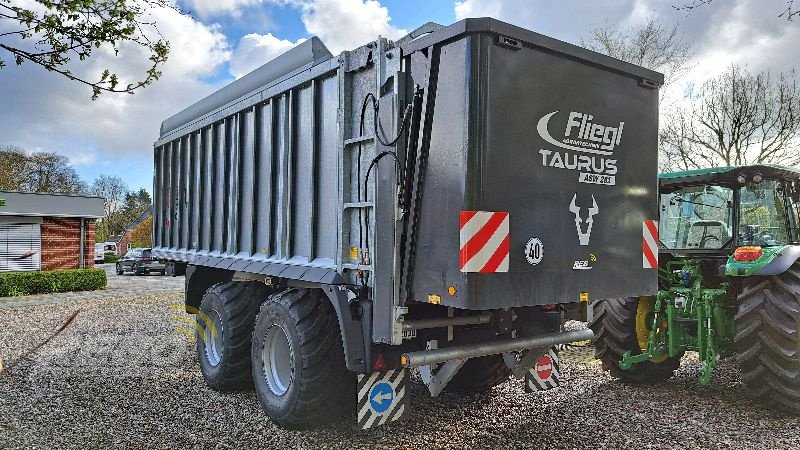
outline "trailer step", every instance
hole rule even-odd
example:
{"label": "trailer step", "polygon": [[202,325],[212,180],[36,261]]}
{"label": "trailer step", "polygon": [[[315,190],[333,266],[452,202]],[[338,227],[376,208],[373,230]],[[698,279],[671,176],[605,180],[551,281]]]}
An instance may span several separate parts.
{"label": "trailer step", "polygon": [[352,202],[350,203],[344,203],[343,207],[346,209],[369,208],[375,207],[373,202]]}
{"label": "trailer step", "polygon": [[348,139],[344,141],[344,146],[346,147],[354,145],[361,143],[365,143],[374,140],[374,136],[362,136],[360,137],[359,137]]}

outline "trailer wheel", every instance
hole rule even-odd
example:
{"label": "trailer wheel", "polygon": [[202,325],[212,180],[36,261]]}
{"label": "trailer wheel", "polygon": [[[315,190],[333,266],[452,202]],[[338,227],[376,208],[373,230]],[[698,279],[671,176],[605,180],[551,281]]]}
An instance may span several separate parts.
{"label": "trailer wheel", "polygon": [[736,333],[734,341],[743,382],[750,393],[768,405],[800,414],[800,322],[800,263],[795,263],[790,269],[779,275],[766,278],[759,277],[745,280],[741,292],[738,297],[739,308],[735,320]]}
{"label": "trailer wheel", "polygon": [[336,314],[331,304],[320,290],[294,288],[273,295],[262,305],[256,321],[252,344],[252,376],[260,403],[270,418],[281,426],[295,428],[331,421],[347,415],[354,409],[356,397],[356,376],[346,368],[342,343]]}
{"label": "trailer wheel", "polygon": [[269,291],[265,285],[253,282],[229,282],[212,285],[204,294],[197,319],[196,336],[198,357],[202,374],[209,385],[216,390],[225,391],[241,389],[252,387],[250,351],[250,343],[256,317],[260,303],[267,298]]}
{"label": "trailer wheel", "polygon": [[680,364],[680,357],[671,358],[666,356],[653,360],[635,364],[629,370],[621,370],[619,364],[625,352],[629,351],[634,355],[639,354],[645,349],[649,331],[649,316],[652,312],[655,299],[651,297],[631,297],[613,299],[599,300],[594,303],[594,317],[589,326],[595,335],[592,341],[595,348],[595,357],[601,361],[603,369],[609,371],[611,375],[627,383],[636,384],[655,384],[670,379]]}
{"label": "trailer wheel", "polygon": [[459,393],[465,393],[482,392],[487,390],[506,381],[511,376],[511,371],[505,363],[501,355],[490,355],[482,357],[469,359],[461,368],[446,386],[445,390],[450,392]]}

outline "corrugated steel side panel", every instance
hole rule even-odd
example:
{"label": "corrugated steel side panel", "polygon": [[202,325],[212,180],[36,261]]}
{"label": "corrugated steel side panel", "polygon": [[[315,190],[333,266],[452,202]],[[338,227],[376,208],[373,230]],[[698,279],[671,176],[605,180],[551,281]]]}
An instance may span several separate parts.
{"label": "corrugated steel side panel", "polygon": [[154,248],[173,259],[189,261],[200,255],[218,256],[252,260],[281,261],[291,264],[332,268],[336,265],[339,207],[337,168],[339,149],[337,118],[339,75],[336,70],[323,73],[203,128],[157,146],[155,150],[155,181]]}

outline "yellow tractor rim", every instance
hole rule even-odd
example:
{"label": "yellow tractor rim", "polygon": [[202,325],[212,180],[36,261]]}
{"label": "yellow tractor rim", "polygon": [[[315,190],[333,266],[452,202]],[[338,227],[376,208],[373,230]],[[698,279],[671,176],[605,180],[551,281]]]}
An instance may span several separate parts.
{"label": "yellow tractor rim", "polygon": [[[636,336],[641,352],[646,350],[653,318],[652,314],[654,310],[655,301],[655,297],[640,297],[637,305],[636,318]],[[653,358],[651,361],[655,363],[659,363],[665,361],[667,358],[667,354]]]}

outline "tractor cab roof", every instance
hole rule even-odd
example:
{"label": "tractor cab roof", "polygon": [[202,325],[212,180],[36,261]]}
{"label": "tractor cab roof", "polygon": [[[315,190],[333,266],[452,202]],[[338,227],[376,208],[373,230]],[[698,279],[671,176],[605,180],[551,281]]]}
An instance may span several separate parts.
{"label": "tractor cab roof", "polygon": [[760,173],[764,179],[775,179],[787,181],[800,181],[800,170],[794,168],[778,165],[766,164],[764,165],[732,166],[663,173],[659,175],[659,184],[661,189],[677,188],[682,186],[711,184],[720,185],[740,186],[738,179],[739,174],[744,174],[748,180],[756,173]]}

